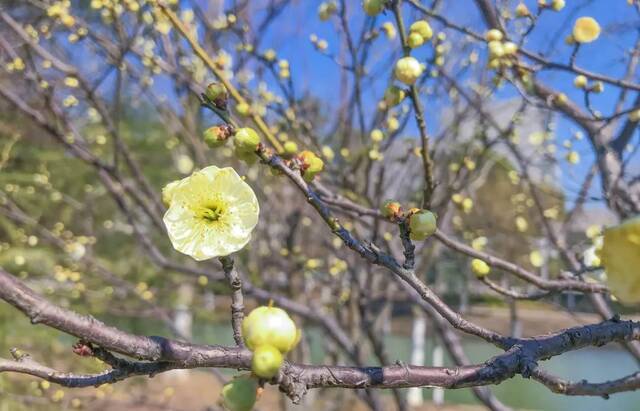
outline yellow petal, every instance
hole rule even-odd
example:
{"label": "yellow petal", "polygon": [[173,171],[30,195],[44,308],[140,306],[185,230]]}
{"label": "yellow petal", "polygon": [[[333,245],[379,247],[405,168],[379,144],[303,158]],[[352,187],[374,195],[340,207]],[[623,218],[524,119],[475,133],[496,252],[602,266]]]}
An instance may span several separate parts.
{"label": "yellow petal", "polygon": [[603,246],[600,253],[603,265],[606,272],[608,285],[612,293],[623,303],[636,303],[640,302],[640,215],[625,222],[618,226],[609,228],[604,231]]}

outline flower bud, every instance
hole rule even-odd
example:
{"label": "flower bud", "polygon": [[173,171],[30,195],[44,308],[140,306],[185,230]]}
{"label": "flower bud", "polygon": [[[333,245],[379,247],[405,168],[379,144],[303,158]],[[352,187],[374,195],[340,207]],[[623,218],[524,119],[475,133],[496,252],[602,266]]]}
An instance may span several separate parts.
{"label": "flower bud", "polygon": [[224,408],[229,411],[250,411],[255,404],[257,397],[258,385],[256,379],[246,375],[237,377],[228,382],[223,386],[221,394],[221,402]]}
{"label": "flower bud", "polygon": [[401,103],[405,96],[405,91],[400,88],[395,86],[391,86],[387,88],[384,94],[384,101],[388,107],[393,107]]}
{"label": "flower bud", "polygon": [[579,75],[574,78],[574,86],[577,88],[582,89],[586,87],[587,83],[587,77],[586,77],[583,75]]}
{"label": "flower bud", "polygon": [[411,33],[408,37],[407,41],[407,45],[411,48],[413,49],[419,47],[424,44],[424,39],[420,34],[416,33]]}
{"label": "flower bud", "polygon": [[379,142],[383,140],[384,139],[384,135],[382,131],[379,129],[373,129],[370,134],[370,138],[375,142]]}
{"label": "flower bud", "polygon": [[600,27],[597,21],[591,17],[581,17],[576,20],[573,30],[572,34],[574,39],[579,43],[589,43],[595,41],[599,37],[600,33]]}
{"label": "flower bud", "polygon": [[205,93],[206,97],[219,109],[226,110],[229,95],[227,89],[222,83],[217,83],[215,82],[208,85]]}
{"label": "flower bud", "polygon": [[401,204],[394,200],[386,200],[381,207],[381,211],[384,217],[391,219],[398,218],[401,214]]}
{"label": "flower bud", "polygon": [[422,209],[410,215],[409,219],[410,239],[417,241],[421,241],[432,235],[437,230],[437,220],[435,214],[428,210]]}
{"label": "flower bud", "polygon": [[271,378],[277,375],[278,372],[284,361],[283,355],[278,349],[270,345],[263,345],[256,348],[253,354],[252,363],[252,369],[253,373],[262,378]]}
{"label": "flower bud", "polygon": [[637,122],[640,121],[640,109],[635,109],[635,110],[629,113],[629,120],[633,122]]}
{"label": "flower bud", "polygon": [[391,40],[395,39],[396,35],[396,30],[394,25],[390,22],[386,22],[382,24],[382,29],[389,40]]}
{"label": "flower bud", "polygon": [[218,147],[224,144],[228,139],[232,135],[233,131],[232,127],[227,125],[220,125],[216,126],[213,126],[204,131],[203,138],[204,142],[211,148]]}
{"label": "flower bud", "polygon": [[330,2],[325,2],[321,3],[318,9],[318,15],[321,21],[327,21],[337,10],[337,4],[333,1],[328,1]]}
{"label": "flower bud", "polygon": [[296,143],[292,141],[286,141],[283,146],[284,150],[284,154],[290,157],[296,154],[298,150],[298,147]]}
{"label": "flower bud", "polygon": [[239,115],[244,117],[249,115],[251,110],[250,106],[246,103],[241,103],[236,106],[236,110]]}
{"label": "flower bud", "polygon": [[489,53],[491,59],[498,58],[502,57],[505,53],[505,51],[503,45],[500,41],[490,41],[488,44]]}
{"label": "flower bud", "polygon": [[495,29],[491,29],[486,33],[485,37],[486,41],[490,42],[495,41],[501,41],[503,38],[503,33],[499,30]]}
{"label": "flower bud", "polygon": [[398,60],[395,66],[395,77],[400,81],[408,85],[413,85],[423,72],[423,68],[421,64],[414,57],[408,56],[410,57],[404,57]]}
{"label": "flower bud", "polygon": [[503,44],[503,50],[505,55],[514,55],[517,53],[518,49],[517,45],[515,43],[511,42],[508,41]]}
{"label": "flower bud", "polygon": [[246,154],[255,152],[259,143],[260,143],[260,139],[256,131],[251,128],[245,127],[247,128],[241,128],[237,130],[233,140],[235,148],[238,153]]}
{"label": "flower bud", "polygon": [[427,21],[423,20],[420,20],[413,23],[410,27],[410,33],[414,33],[418,34],[423,38],[423,42],[427,41],[431,39],[433,35],[433,31],[431,27]]}
{"label": "flower bud", "polygon": [[594,83],[591,89],[592,92],[597,93],[602,93],[604,90],[604,84],[600,81],[596,81],[598,82]]}
{"label": "flower bud", "polygon": [[311,182],[315,176],[323,170],[324,166],[324,162],[314,153],[305,149],[298,157],[301,163],[302,175],[306,182]]}
{"label": "flower bud", "polygon": [[489,273],[490,272],[490,268],[488,264],[484,261],[476,258],[471,261],[471,268],[473,272],[476,276],[478,278],[482,278],[486,277]]}
{"label": "flower bud", "polygon": [[516,7],[515,12],[516,10],[516,16],[519,17],[525,17],[530,16],[530,12],[526,5],[523,3],[519,3]]}
{"label": "flower bud", "polygon": [[298,342],[300,337],[300,333],[295,324],[286,311],[280,308],[268,306],[260,306],[252,311],[243,321],[242,327],[244,342],[250,350],[254,350],[263,345],[269,345],[284,353],[288,352],[293,349]]}
{"label": "flower bud", "polygon": [[370,16],[375,16],[381,12],[383,11],[385,1],[383,0],[364,0],[363,3],[363,8],[366,14]]}
{"label": "flower bud", "polygon": [[565,0],[553,0],[551,6],[554,11],[558,11],[562,10],[565,6]]}

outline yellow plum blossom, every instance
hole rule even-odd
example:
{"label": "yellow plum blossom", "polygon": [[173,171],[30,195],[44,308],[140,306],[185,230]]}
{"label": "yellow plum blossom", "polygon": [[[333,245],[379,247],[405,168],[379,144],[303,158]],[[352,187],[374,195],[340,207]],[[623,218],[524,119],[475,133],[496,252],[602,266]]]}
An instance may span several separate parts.
{"label": "yellow plum blossom", "polygon": [[181,180],[168,184],[163,191],[163,200],[170,205],[163,219],[170,239],[175,249],[200,261],[220,256],[226,256],[243,248],[251,238],[251,233],[258,221],[259,205],[255,194],[249,185],[243,181],[233,168],[221,168],[209,166]]}
{"label": "yellow plum blossom", "polygon": [[576,20],[573,30],[573,38],[576,42],[581,43],[589,43],[595,41],[599,37],[600,33],[600,27],[597,21],[591,17],[581,17]]}
{"label": "yellow plum blossom", "polygon": [[606,229],[604,235],[602,249],[600,253],[601,260],[606,272],[608,285],[611,291],[622,303],[636,303],[640,302],[640,253],[640,216],[636,216],[620,225]]}

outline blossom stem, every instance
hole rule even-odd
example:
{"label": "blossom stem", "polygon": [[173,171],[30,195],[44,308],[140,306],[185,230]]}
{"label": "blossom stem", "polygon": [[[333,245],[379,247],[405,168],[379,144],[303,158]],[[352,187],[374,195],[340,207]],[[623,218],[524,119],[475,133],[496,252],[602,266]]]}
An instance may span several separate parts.
{"label": "blossom stem", "polygon": [[242,324],[244,316],[244,308],[242,288],[242,281],[237,271],[234,266],[234,260],[229,256],[224,256],[219,258],[223,268],[226,277],[232,290],[231,317],[234,340],[239,347],[244,347],[244,344],[242,334]]}

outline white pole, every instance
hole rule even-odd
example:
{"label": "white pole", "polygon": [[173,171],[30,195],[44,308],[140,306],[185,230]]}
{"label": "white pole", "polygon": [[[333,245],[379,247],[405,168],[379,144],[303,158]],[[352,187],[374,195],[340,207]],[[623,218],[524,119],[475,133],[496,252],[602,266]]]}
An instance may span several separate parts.
{"label": "white pole", "polygon": [[[414,315],[412,331],[412,348],[410,360],[410,364],[422,366],[425,365],[425,346],[426,324],[426,317],[421,311],[414,309]],[[422,389],[417,387],[413,387],[408,389],[407,398],[407,402],[410,407],[417,407],[422,405],[424,400],[423,401]]]}
{"label": "white pole", "polygon": [[[444,353],[442,347],[437,340],[434,342],[433,357],[433,367],[439,367],[443,366],[444,362]],[[444,393],[445,393],[443,388],[433,388],[433,401],[434,405],[439,406],[444,405]]]}

